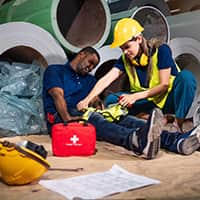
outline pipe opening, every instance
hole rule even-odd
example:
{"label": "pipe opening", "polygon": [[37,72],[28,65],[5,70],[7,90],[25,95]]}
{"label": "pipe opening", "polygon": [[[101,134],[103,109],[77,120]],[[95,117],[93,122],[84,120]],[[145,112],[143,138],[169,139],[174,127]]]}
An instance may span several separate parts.
{"label": "pipe opening", "polygon": [[110,60],[109,60],[101,64],[95,73],[95,78],[98,80],[102,77],[112,68],[115,63],[116,63],[117,59],[112,59]]}
{"label": "pipe opening", "polygon": [[198,93],[200,93],[200,60],[197,59],[194,55],[187,53],[183,54],[182,54],[176,57],[175,60],[178,65],[181,69],[186,69],[192,72],[196,79],[198,84]]}
{"label": "pipe opening", "polygon": [[187,53],[183,54],[182,54],[176,57],[175,60],[178,65],[180,68],[181,69],[186,69],[192,72],[195,77],[197,81],[197,94],[200,94],[200,60],[197,59],[194,55]]}
{"label": "pipe opening", "polygon": [[[130,87],[128,78],[126,74],[127,73],[124,73],[118,78],[107,88],[101,93],[100,97],[103,99],[107,96],[112,92],[115,93],[115,92],[124,91],[128,91]],[[101,65],[100,65],[95,74],[95,76],[97,80],[99,79],[107,73],[113,66],[116,63],[117,59],[113,59],[105,62]]]}
{"label": "pipe opening", "polygon": [[11,48],[4,52],[0,55],[0,61],[7,61],[11,63],[14,62],[19,62],[23,63],[30,64],[34,61],[36,61],[42,66],[47,67],[48,65],[47,61],[45,59],[39,52],[34,49],[30,47],[24,46],[18,46]]}
{"label": "pipe opening", "polygon": [[181,69],[186,69],[192,72],[195,77],[197,81],[197,88],[195,97],[186,117],[187,118],[192,118],[193,116],[193,122],[195,126],[199,123],[199,115],[198,110],[200,109],[199,105],[200,106],[199,102],[200,98],[200,69],[199,71],[200,65],[200,60],[193,55],[189,53],[183,53],[185,54],[181,54],[175,58],[175,60],[178,65]]}
{"label": "pipe opening", "polygon": [[60,0],[57,10],[57,20],[59,29],[63,36],[68,42],[77,47],[82,48],[89,45],[93,45],[97,43],[102,37],[105,31],[106,27],[106,15],[105,10],[101,1],[99,0],[74,0],[68,1],[64,0]]}
{"label": "pipe opening", "polygon": [[141,7],[135,11],[131,18],[133,18],[139,21],[144,28],[144,30],[143,34],[146,39],[156,38],[162,41],[163,42],[167,42],[168,44],[170,37],[169,26],[167,21],[165,17],[157,8],[150,6],[143,6],[145,7]]}
{"label": "pipe opening", "polygon": [[191,71],[197,72],[199,71],[200,63],[200,62],[194,55],[187,53],[183,54],[182,54],[176,57],[175,60],[178,65],[181,69],[187,69]]}

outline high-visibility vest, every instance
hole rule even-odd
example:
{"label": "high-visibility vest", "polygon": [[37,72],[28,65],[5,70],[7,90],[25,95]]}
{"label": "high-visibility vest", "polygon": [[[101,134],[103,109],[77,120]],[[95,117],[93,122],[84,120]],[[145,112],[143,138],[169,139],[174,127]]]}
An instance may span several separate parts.
{"label": "high-visibility vest", "polygon": [[118,104],[113,104],[109,105],[109,107],[102,110],[99,110],[91,107],[87,108],[86,112],[84,113],[82,117],[84,120],[88,120],[89,116],[91,112],[97,112],[101,114],[107,121],[111,122],[115,122],[120,120],[121,118],[122,117],[127,115],[128,113],[128,109],[125,107],[124,107],[117,103]]}
{"label": "high-visibility vest", "polygon": [[[157,65],[158,61],[158,49],[156,49],[156,50],[152,57],[152,72],[149,82],[149,88],[142,87],[141,85],[137,74],[135,70],[134,73],[134,78],[131,72],[131,67],[129,63],[127,62],[124,54],[123,53],[122,58],[125,68],[126,72],[129,78],[130,86],[130,91],[134,93],[134,92],[138,92],[147,90],[156,86],[159,85],[160,80],[159,79],[159,70]],[[172,88],[174,79],[175,79],[175,76],[171,75],[170,76],[170,81],[169,86],[167,92],[163,94],[159,94],[152,97],[148,98],[148,100],[153,101],[159,108],[163,108],[165,104],[167,98]],[[178,72],[180,70],[177,65]]]}

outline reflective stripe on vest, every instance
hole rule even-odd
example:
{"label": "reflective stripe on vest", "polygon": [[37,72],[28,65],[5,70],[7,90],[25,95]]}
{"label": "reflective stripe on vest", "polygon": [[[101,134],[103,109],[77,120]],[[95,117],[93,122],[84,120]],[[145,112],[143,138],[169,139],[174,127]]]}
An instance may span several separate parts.
{"label": "reflective stripe on vest", "polygon": [[[145,88],[140,85],[140,82],[138,77],[136,71],[134,71],[134,78],[131,72],[131,67],[127,61],[126,61],[124,53],[122,56],[122,60],[123,60],[126,72],[129,78],[130,86],[130,91],[133,92],[138,92],[147,90],[156,86],[159,85],[159,70],[157,65],[158,61],[158,49],[156,49],[156,50],[152,57],[152,72],[149,83],[149,88]],[[169,85],[168,90],[166,93],[152,97],[148,98],[149,101],[153,101],[159,108],[163,108],[165,104],[167,97],[172,88],[174,79],[175,79],[175,76],[171,75],[170,76],[170,81]],[[178,72],[179,71],[180,71],[178,67],[177,65]]]}

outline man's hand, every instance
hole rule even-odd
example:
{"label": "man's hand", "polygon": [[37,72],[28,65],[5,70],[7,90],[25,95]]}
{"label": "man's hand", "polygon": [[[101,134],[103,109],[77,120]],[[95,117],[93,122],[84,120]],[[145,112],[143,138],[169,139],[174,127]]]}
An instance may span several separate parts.
{"label": "man's hand", "polygon": [[76,121],[82,120],[82,116],[70,116],[67,121],[75,120]]}

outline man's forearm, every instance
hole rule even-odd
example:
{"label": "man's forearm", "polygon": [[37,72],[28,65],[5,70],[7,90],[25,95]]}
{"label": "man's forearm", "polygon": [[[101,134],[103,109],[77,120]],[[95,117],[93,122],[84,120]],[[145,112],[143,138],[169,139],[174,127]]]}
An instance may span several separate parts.
{"label": "man's forearm", "polygon": [[55,102],[56,109],[59,114],[61,117],[63,121],[67,121],[71,119],[71,115],[69,114],[67,110],[67,106],[65,100],[63,99],[58,100],[58,98]]}

